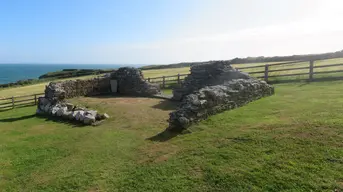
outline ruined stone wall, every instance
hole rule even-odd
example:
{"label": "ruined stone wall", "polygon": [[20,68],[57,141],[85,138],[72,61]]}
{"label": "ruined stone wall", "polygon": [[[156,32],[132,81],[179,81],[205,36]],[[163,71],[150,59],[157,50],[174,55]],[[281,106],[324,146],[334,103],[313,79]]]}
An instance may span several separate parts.
{"label": "ruined stone wall", "polygon": [[70,80],[58,82],[52,82],[47,85],[45,91],[45,97],[39,98],[38,103],[36,114],[41,115],[45,115],[58,117],[62,119],[67,120],[78,122],[88,125],[93,125],[97,122],[105,119],[110,117],[106,114],[101,114],[94,110],[78,107],[66,102],[66,99],[75,97],[80,96],[87,96],[94,95],[110,91],[110,76],[106,77],[99,77],[91,79],[79,80]]}
{"label": "ruined stone wall", "polygon": [[95,78],[82,80],[79,79],[75,80],[70,80],[58,82],[52,82],[47,85],[45,91],[45,97],[52,100],[59,101],[57,100],[62,100],[79,96],[87,96],[94,95],[106,92],[110,92],[110,77],[99,77]]}
{"label": "ruined stone wall", "polygon": [[160,93],[160,89],[159,85],[152,84],[144,80],[142,73],[139,69],[126,67],[122,67],[107,76],[90,79],[80,80],[70,80],[58,82],[52,82],[47,85],[45,91],[45,97],[50,100],[59,101],[69,98],[80,96],[89,96],[98,94],[103,93],[108,93],[111,91],[111,87],[110,80],[117,80],[118,88],[118,93],[123,95],[144,96],[152,96]]}
{"label": "ruined stone wall", "polygon": [[192,73],[186,77],[184,82],[181,87],[182,88],[177,88],[173,90],[173,100],[181,101],[183,97],[206,86],[210,86],[219,85],[223,84],[234,79],[251,79],[252,77],[245,73],[241,72],[234,68],[226,61],[212,61],[214,62],[209,62],[202,64],[192,66],[190,72]]}
{"label": "ruined stone wall", "polygon": [[44,97],[39,97],[38,102],[36,114],[39,115],[54,116],[65,120],[77,122],[87,125],[96,125],[96,123],[108,118],[109,118],[109,115],[105,113],[105,114],[98,113],[97,111],[88,109],[82,107],[74,106],[73,104],[64,102],[65,101],[55,102],[50,100]]}
{"label": "ruined stone wall", "polygon": [[206,118],[211,115],[217,114],[226,110],[230,110],[235,108],[240,107],[250,102],[261,98],[267,96],[274,94],[274,88],[263,81],[252,79],[236,79],[225,83],[221,85],[211,86],[206,87],[184,97],[179,108],[175,112],[170,113],[169,124],[169,129],[174,130],[182,130],[187,128],[193,123],[201,120]]}
{"label": "ruined stone wall", "polygon": [[118,93],[121,94],[125,95],[142,96],[152,96],[160,93],[160,89],[159,85],[150,83],[145,81],[142,73],[141,70],[135,68],[127,67],[122,67],[124,68],[120,68],[115,72],[111,74],[111,79],[117,80],[118,86]]}

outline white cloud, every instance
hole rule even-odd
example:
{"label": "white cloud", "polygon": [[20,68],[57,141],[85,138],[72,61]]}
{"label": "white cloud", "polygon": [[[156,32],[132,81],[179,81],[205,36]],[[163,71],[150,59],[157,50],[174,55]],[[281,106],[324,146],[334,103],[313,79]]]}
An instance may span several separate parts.
{"label": "white cloud", "polygon": [[[232,1],[212,1],[222,3],[212,4],[197,20],[193,17],[184,21],[179,29],[175,29],[173,33],[166,35],[166,40],[141,44],[107,45],[97,45],[90,50],[91,57],[102,60],[104,62],[115,61],[118,63],[170,63],[186,61],[194,61],[224,59],[230,59],[235,57],[256,56],[268,56],[297,54],[316,53],[332,51],[343,49],[343,27],[339,22],[343,15],[340,9],[343,4],[340,0],[320,0],[315,1],[301,0],[298,1],[290,0],[291,4],[280,3],[284,6],[289,5],[285,8],[290,8],[295,5],[300,6],[295,9],[281,9],[284,13],[280,14],[273,17],[277,10],[267,14],[260,14],[261,18],[270,18],[272,24],[266,25],[267,22],[256,27],[254,23],[250,23],[250,27],[243,26],[239,26],[240,18],[236,18],[239,22],[232,25],[237,25],[237,29],[230,27],[225,28],[225,24],[234,20],[230,17],[237,17],[237,13],[230,14],[225,11]],[[265,7],[261,12],[270,10],[279,2],[264,0],[265,4],[260,5],[256,4],[247,6],[247,10],[253,10],[251,6],[259,7],[267,5],[266,3],[271,3],[271,7]],[[285,19],[287,11],[300,17],[298,18],[294,17],[290,20]],[[258,17],[259,13],[255,11],[251,17]],[[250,1],[244,0],[243,5]],[[284,21],[278,23],[277,20]],[[195,16],[199,16],[198,12]]]}
{"label": "white cloud", "polygon": [[31,55],[24,55],[20,58],[27,61],[34,60],[38,54],[41,59],[37,62],[74,63],[89,63],[154,64],[164,64],[188,61],[215,60],[220,59],[231,59],[235,57],[258,56],[269,56],[326,52],[343,49],[343,25],[339,24],[343,14],[341,8],[343,4],[340,0],[261,0],[257,1],[253,0],[199,0],[203,5],[198,5],[188,12],[188,17],[179,22],[178,28],[174,23],[168,33],[164,35],[164,40],[154,41],[148,43],[124,44],[111,43],[103,44],[86,45],[82,47],[70,47],[52,54],[43,50]]}

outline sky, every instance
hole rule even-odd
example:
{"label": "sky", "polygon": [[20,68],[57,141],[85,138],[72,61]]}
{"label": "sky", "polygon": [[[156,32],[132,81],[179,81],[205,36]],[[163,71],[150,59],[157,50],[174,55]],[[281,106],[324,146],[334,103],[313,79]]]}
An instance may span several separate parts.
{"label": "sky", "polygon": [[0,63],[57,63],[80,64],[166,64],[184,62],[231,59],[236,57],[259,56],[275,56],[329,52],[343,50],[343,26],[341,22],[343,15],[343,1],[339,0],[124,0],[0,0]]}

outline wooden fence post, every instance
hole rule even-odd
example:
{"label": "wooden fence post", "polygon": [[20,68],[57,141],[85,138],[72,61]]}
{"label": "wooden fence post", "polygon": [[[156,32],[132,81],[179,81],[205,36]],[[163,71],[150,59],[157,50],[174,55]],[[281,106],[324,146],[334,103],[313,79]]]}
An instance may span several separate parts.
{"label": "wooden fence post", "polygon": [[309,81],[313,81],[313,67],[314,61],[312,60],[310,61],[309,70]]}
{"label": "wooden fence post", "polygon": [[264,77],[264,81],[268,82],[268,76],[269,66],[267,63],[265,66]]}
{"label": "wooden fence post", "polygon": [[36,106],[37,104],[37,95],[35,93],[34,98],[34,102]]}
{"label": "wooden fence post", "polygon": [[150,83],[150,78],[148,78],[148,82]]}
{"label": "wooden fence post", "polygon": [[162,88],[165,88],[165,76],[163,76],[163,83],[162,81],[163,85],[162,83]]}
{"label": "wooden fence post", "polygon": [[178,76],[176,77],[178,77],[177,81],[180,86],[180,74],[178,74]]}
{"label": "wooden fence post", "polygon": [[12,107],[13,109],[15,105],[14,104],[14,96],[12,96]]}

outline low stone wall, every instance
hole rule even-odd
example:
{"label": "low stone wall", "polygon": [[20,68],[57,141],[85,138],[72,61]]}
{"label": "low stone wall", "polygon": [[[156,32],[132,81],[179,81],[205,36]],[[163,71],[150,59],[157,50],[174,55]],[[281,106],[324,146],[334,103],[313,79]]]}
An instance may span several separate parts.
{"label": "low stone wall", "polygon": [[135,68],[129,67],[122,67],[124,68],[120,68],[115,72],[111,74],[111,79],[116,80],[117,80],[118,86],[118,93],[121,94],[125,95],[142,96],[152,96],[161,93],[159,85],[150,83],[145,81],[142,73],[141,70]]}
{"label": "low stone wall", "polygon": [[99,77],[95,78],[82,80],[78,79],[79,80],[71,80],[56,82],[52,82],[47,85],[45,91],[45,96],[50,99],[52,99],[56,101],[62,100],[79,96],[87,96],[99,94],[99,93],[110,92],[110,77]]}
{"label": "low stone wall", "polygon": [[182,130],[187,128],[193,123],[201,120],[206,118],[211,115],[217,114],[226,110],[230,110],[244,105],[250,102],[261,98],[267,96],[274,94],[274,88],[263,81],[252,79],[236,79],[231,81],[227,82],[222,85],[210,86],[200,89],[200,90],[188,95],[183,99],[179,108],[175,112],[170,113],[169,124],[169,129],[174,130]]}
{"label": "low stone wall", "polygon": [[184,82],[181,87],[182,88],[177,88],[173,90],[173,100],[181,101],[183,97],[206,86],[210,86],[219,85],[223,84],[234,79],[252,79],[249,75],[238,70],[234,68],[226,61],[212,61],[214,62],[209,62],[197,65],[192,66],[190,71],[191,73],[186,77]]}
{"label": "low stone wall", "polygon": [[74,106],[73,104],[62,102],[54,102],[44,97],[40,97],[38,100],[38,105],[36,113],[39,115],[46,115],[58,117],[65,120],[76,121],[86,125],[95,125],[97,121],[100,121],[110,117],[105,113],[106,114],[101,114],[94,110],[90,110],[85,108]]}
{"label": "low stone wall", "polygon": [[95,124],[98,121],[109,117],[105,114],[98,114],[97,111],[75,107],[71,103],[66,103],[66,99],[81,96],[89,96],[112,91],[111,90],[111,80],[117,80],[119,94],[139,96],[152,96],[160,93],[160,89],[158,85],[151,84],[145,81],[141,72],[139,69],[125,67],[119,69],[107,76],[83,80],[72,80],[60,82],[52,82],[47,85],[45,91],[45,97],[39,98],[37,110],[37,114],[43,114],[81,122],[87,125]]}

